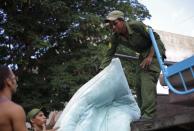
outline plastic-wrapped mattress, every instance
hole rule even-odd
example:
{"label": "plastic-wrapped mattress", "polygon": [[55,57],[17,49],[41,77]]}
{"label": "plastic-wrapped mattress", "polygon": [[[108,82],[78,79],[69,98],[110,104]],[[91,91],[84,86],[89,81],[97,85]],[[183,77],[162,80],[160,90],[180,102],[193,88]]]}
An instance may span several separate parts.
{"label": "plastic-wrapped mattress", "polygon": [[130,123],[135,120],[139,119],[140,115],[140,110],[130,90],[124,73],[119,59],[115,58],[106,68],[94,77],[84,85],[76,92],[63,111],[60,117],[54,127],[60,127],[57,131],[130,131]]}

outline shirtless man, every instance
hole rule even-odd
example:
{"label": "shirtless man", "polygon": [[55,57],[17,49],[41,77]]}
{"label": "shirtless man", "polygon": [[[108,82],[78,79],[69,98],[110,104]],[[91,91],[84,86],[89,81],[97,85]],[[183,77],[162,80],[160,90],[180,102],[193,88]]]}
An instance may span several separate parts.
{"label": "shirtless man", "polygon": [[17,84],[16,77],[10,68],[6,66],[1,66],[0,69],[0,131],[27,131],[27,129],[25,125],[25,122],[26,118],[25,113],[22,107],[19,105],[11,101],[12,95],[12,94],[16,92]]}

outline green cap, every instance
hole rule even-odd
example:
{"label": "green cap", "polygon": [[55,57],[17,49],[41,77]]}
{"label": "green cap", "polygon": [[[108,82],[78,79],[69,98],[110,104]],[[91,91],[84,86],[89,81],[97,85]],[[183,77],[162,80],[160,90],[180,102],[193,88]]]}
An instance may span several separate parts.
{"label": "green cap", "polygon": [[105,20],[106,21],[114,21],[118,19],[119,18],[124,20],[124,13],[123,12],[118,10],[113,10],[115,11],[110,12],[107,16]]}
{"label": "green cap", "polygon": [[41,110],[42,109],[35,108],[33,109],[32,110],[28,112],[27,117],[28,122],[29,121],[37,115]]}

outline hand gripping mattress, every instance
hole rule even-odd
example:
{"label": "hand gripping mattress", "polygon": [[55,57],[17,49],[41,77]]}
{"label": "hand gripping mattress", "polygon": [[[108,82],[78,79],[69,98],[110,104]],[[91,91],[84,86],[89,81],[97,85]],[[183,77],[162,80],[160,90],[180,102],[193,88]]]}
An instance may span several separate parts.
{"label": "hand gripping mattress", "polygon": [[57,131],[130,131],[130,123],[135,120],[139,119],[140,115],[140,110],[130,90],[124,73],[119,59],[115,58],[107,67],[89,81],[78,90],[71,99],[63,111],[60,117],[56,122],[55,127],[60,127]]}

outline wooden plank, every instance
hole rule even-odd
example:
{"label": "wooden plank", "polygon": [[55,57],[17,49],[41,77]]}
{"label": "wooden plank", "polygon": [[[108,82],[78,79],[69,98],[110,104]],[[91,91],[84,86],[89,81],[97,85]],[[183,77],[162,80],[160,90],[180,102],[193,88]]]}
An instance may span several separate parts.
{"label": "wooden plank", "polygon": [[187,124],[193,122],[194,122],[194,117],[190,117],[194,115],[193,111],[192,113],[186,114],[179,114],[174,116],[162,118],[153,119],[148,121],[142,122],[137,122],[139,121],[132,123],[131,128],[132,128],[131,131],[144,131],[149,130],[147,131],[161,129],[170,127],[180,125]]}
{"label": "wooden plank", "polygon": [[138,131],[155,130],[170,127],[189,123],[194,122],[194,106],[189,104],[174,104],[169,102],[169,96],[167,95],[159,95],[157,98],[157,102],[158,102],[157,106],[157,110],[156,117],[148,121],[138,121],[131,123],[131,131]]}

